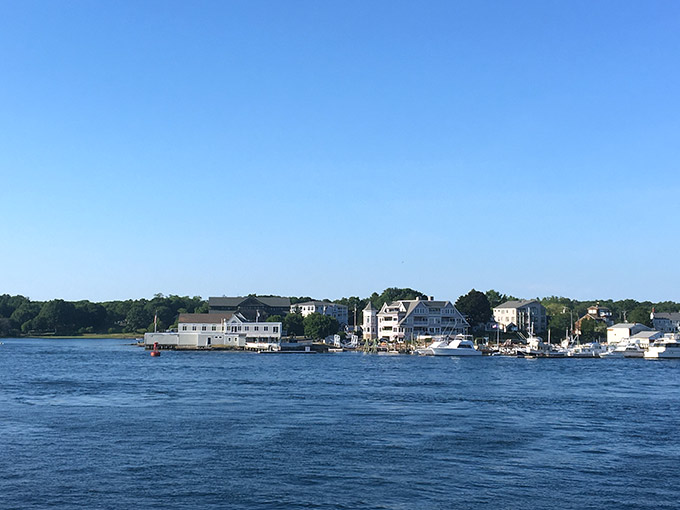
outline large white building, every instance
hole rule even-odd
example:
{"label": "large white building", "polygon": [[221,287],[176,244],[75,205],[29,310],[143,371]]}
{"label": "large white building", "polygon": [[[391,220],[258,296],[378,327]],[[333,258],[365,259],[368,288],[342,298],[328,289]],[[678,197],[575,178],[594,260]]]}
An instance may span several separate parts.
{"label": "large white building", "polygon": [[307,301],[309,302],[297,303],[290,306],[290,313],[300,312],[305,317],[313,313],[317,313],[333,317],[343,326],[348,324],[348,307],[340,304],[322,301]]}
{"label": "large white building", "polygon": [[421,299],[411,300],[399,300],[384,304],[378,312],[370,303],[363,311],[364,339],[380,339],[397,342],[410,341],[422,337],[440,335],[452,335],[466,333],[469,325],[463,316],[450,301],[437,301],[432,298],[426,300]]}
{"label": "large white building", "polygon": [[531,332],[532,326],[535,332],[547,331],[547,319],[546,308],[537,300],[516,300],[514,301],[508,301],[494,308],[493,309],[493,316],[495,321],[503,331],[516,330]]}
{"label": "large white building", "polygon": [[281,322],[249,322],[239,313],[205,313],[203,314],[180,314],[177,332],[146,333],[144,339],[145,346],[151,346],[157,341],[160,347],[171,348],[247,348],[252,345],[271,344],[280,344],[282,326]]}
{"label": "large white building", "polygon": [[648,331],[652,331],[652,329],[640,323],[619,323],[607,328],[607,344],[617,344],[623,340],[626,340],[642,332]]}

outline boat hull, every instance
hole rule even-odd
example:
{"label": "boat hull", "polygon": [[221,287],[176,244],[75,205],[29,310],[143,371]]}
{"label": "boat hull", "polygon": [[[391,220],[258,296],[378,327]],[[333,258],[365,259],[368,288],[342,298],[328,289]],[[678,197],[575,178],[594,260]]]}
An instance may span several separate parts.
{"label": "boat hull", "polygon": [[447,348],[443,347],[441,348],[431,348],[426,350],[431,351],[431,355],[438,356],[482,356],[482,352],[474,349],[464,348]]}

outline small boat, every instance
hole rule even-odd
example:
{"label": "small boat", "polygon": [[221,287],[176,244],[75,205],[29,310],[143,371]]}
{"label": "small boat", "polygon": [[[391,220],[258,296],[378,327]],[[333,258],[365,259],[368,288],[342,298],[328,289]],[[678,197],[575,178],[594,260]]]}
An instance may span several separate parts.
{"label": "small boat", "polygon": [[575,358],[599,358],[602,353],[606,352],[606,348],[605,348],[598,342],[593,342],[591,343],[583,344],[579,344],[572,347],[568,350],[568,356]]}
{"label": "small boat", "polygon": [[446,356],[481,356],[483,353],[475,348],[471,335],[456,335],[451,339],[448,337],[444,337],[435,341],[425,348],[416,350],[416,353],[423,355]]}
{"label": "small boat", "polygon": [[560,349],[555,349],[551,343],[544,342],[542,338],[532,334],[526,339],[527,344],[523,347],[518,347],[516,350],[516,356],[523,358],[534,358],[538,357],[543,358],[563,358],[567,356],[567,352]]}

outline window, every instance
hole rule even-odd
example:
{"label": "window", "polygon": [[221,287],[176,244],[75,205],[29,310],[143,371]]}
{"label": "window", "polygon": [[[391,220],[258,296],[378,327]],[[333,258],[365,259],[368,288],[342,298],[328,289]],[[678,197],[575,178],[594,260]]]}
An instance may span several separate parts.
{"label": "window", "polygon": [[206,331],[207,327],[206,329],[206,326],[202,326],[202,331]]}
{"label": "window", "polygon": [[212,326],[212,331],[216,331],[216,326]]}
{"label": "window", "polygon": [[196,330],[196,326],[192,326],[192,330],[195,331]]}
{"label": "window", "polygon": [[264,326],[264,331],[268,331],[268,326]]}
{"label": "window", "polygon": [[187,330],[187,326],[185,324],[183,327],[182,325],[182,330],[185,331]]}
{"label": "window", "polygon": [[259,331],[259,326],[254,326],[254,331]]}
{"label": "window", "polygon": [[276,333],[278,332],[278,327],[276,326],[273,327],[273,332]]}

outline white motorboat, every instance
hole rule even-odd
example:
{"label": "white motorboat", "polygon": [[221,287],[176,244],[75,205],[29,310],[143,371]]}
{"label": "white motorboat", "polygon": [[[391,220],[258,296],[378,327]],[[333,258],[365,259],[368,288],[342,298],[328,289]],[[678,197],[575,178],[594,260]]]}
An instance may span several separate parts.
{"label": "white motorboat", "polygon": [[644,359],[676,359],[680,358],[680,342],[674,338],[669,338],[665,337],[650,345],[648,349],[644,353]]}
{"label": "white motorboat", "polygon": [[621,342],[614,348],[600,353],[600,357],[605,358],[642,358],[644,354],[645,350],[640,347],[639,342],[635,341],[629,342]]}
{"label": "white motorboat", "polygon": [[531,335],[526,340],[526,346],[517,348],[516,353],[517,357],[538,357],[561,358],[567,355],[566,351],[559,349],[555,349],[551,343],[544,342],[542,338],[537,336]]}
{"label": "white motorboat", "polygon": [[591,343],[583,344],[579,344],[574,346],[570,348],[568,354],[570,357],[581,358],[599,358],[602,353],[606,352],[606,348],[598,342],[593,342]]}
{"label": "white motorboat", "polygon": [[446,337],[436,340],[431,344],[425,348],[416,350],[417,354],[440,356],[481,356],[483,353],[475,348],[471,335],[457,335],[452,338]]}

